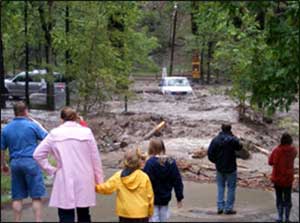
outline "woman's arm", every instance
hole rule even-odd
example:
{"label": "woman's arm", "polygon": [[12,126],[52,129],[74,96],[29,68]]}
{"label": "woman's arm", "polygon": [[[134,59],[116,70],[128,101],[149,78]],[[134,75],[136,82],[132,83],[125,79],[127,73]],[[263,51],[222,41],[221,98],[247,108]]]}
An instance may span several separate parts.
{"label": "woman's arm", "polygon": [[51,153],[52,148],[50,136],[49,134],[42,142],[38,145],[33,154],[33,157],[38,163],[41,167],[43,169],[50,175],[54,175],[57,170],[57,168],[51,165],[49,161],[48,162],[48,157],[49,153]]}
{"label": "woman's arm", "polygon": [[93,135],[91,131],[91,140],[89,141],[91,150],[92,164],[94,172],[95,179],[95,183],[98,184],[103,183],[104,179],[103,181],[104,176],[103,172],[101,159],[94,136]]}

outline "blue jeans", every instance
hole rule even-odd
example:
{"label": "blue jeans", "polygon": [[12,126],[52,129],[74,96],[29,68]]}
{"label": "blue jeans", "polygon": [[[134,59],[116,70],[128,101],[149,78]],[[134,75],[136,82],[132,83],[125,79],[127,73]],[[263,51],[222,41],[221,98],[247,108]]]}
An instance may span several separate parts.
{"label": "blue jeans", "polygon": [[[235,195],[237,176],[237,172],[235,171],[231,173],[222,173],[218,171],[217,172],[216,180],[217,182],[217,204],[218,210],[222,210],[226,211],[233,210],[235,199]],[[224,199],[225,187],[227,184],[227,199],[225,203]]]}
{"label": "blue jeans", "polygon": [[149,222],[167,222],[168,219],[170,214],[169,213],[169,209],[168,205],[162,206],[158,205],[154,205],[154,211],[152,216],[150,217]]}

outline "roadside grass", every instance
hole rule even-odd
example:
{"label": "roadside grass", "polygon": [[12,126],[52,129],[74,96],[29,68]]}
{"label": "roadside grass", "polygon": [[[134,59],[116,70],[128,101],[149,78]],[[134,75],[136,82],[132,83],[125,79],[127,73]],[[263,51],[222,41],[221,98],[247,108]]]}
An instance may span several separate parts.
{"label": "roadside grass", "polygon": [[6,203],[11,200],[10,190],[11,188],[11,183],[10,176],[7,176],[1,175],[1,205],[5,203]]}

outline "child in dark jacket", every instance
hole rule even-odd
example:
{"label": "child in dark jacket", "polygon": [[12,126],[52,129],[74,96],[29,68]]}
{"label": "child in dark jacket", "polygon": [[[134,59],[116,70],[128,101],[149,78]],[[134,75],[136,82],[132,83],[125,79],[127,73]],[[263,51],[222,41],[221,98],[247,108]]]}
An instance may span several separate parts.
{"label": "child in dark jacket", "polygon": [[144,167],[144,170],[148,175],[151,181],[154,193],[154,213],[150,220],[152,222],[165,222],[169,218],[169,214],[168,205],[171,199],[172,190],[174,187],[177,200],[177,207],[180,208],[182,207],[183,193],[183,185],[180,173],[176,164],[175,160],[165,154],[165,147],[163,141],[155,139],[150,141],[149,146],[148,153],[149,157]]}

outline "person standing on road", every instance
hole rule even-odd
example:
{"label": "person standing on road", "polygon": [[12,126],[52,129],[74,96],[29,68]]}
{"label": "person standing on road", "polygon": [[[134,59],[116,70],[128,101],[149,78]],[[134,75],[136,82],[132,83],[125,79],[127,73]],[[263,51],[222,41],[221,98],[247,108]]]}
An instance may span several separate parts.
{"label": "person standing on road", "polygon": [[276,205],[278,213],[278,217],[277,222],[282,222],[284,213],[285,213],[285,222],[289,222],[289,218],[292,205],[291,197],[291,193],[294,176],[294,161],[297,155],[297,151],[295,147],[292,146],[293,141],[291,136],[287,133],[285,133],[281,136],[280,145],[275,147],[272,151],[268,161],[269,165],[273,166],[271,180],[274,184],[275,191],[276,195]]}
{"label": "person standing on road", "polygon": [[148,156],[150,156],[145,165],[143,170],[147,173],[151,181],[153,187],[154,193],[154,213],[150,220],[152,222],[166,222],[169,217],[169,209],[168,205],[171,199],[172,193],[172,189],[174,188],[177,201],[177,207],[180,208],[182,207],[183,193],[183,184],[182,179],[175,160],[164,153],[166,153],[164,144],[162,140],[154,139],[149,142]]}
{"label": "person standing on road", "polygon": [[11,184],[12,206],[14,214],[14,221],[17,222],[21,221],[23,203],[23,199],[27,198],[28,194],[32,199],[32,206],[36,222],[42,222],[42,205],[41,198],[46,196],[46,190],[41,169],[33,158],[33,154],[38,144],[38,140],[42,140],[47,136],[47,132],[34,122],[29,119],[28,109],[25,103],[20,101],[15,103],[13,107],[14,111],[15,117],[9,124],[5,126],[1,134],[1,169],[7,169],[5,162],[5,155],[4,151],[8,148],[9,150],[9,154],[11,173]]}
{"label": "person standing on road", "polygon": [[[221,129],[222,130],[211,142],[208,149],[208,156],[209,160],[215,164],[217,172],[216,174],[217,188],[217,213],[220,214],[224,213],[227,214],[236,214],[236,211],[234,210],[235,194],[237,178],[237,171],[236,156],[235,152],[242,149],[242,146],[239,141],[238,138],[233,135],[231,131],[231,125],[227,124],[222,124]],[[224,200],[225,186],[227,183],[227,198],[226,203]]]}
{"label": "person standing on road", "polygon": [[[54,181],[49,206],[58,208],[59,222],[75,222],[75,208],[77,212],[77,220],[80,222],[90,222],[91,219],[89,211],[89,207],[96,205],[96,201],[95,184],[103,183],[103,176],[102,165],[97,145],[92,132],[90,128],[84,127],[77,123],[77,113],[71,107],[65,107],[61,112],[61,117],[63,124],[52,130],[44,140],[39,145],[33,155],[34,158],[48,174],[54,176]],[[52,154],[56,162],[55,166],[51,165],[48,160],[48,154]]]}
{"label": "person standing on road", "polygon": [[112,192],[117,192],[116,201],[116,210],[115,210],[120,222],[148,222],[153,213],[153,206],[154,196],[153,191],[150,180],[147,174],[140,169],[142,160],[140,159],[142,158],[139,150],[132,149],[127,151],[124,156],[124,169],[117,172],[104,183],[96,185],[96,191],[99,193],[108,195],[114,193]]}

